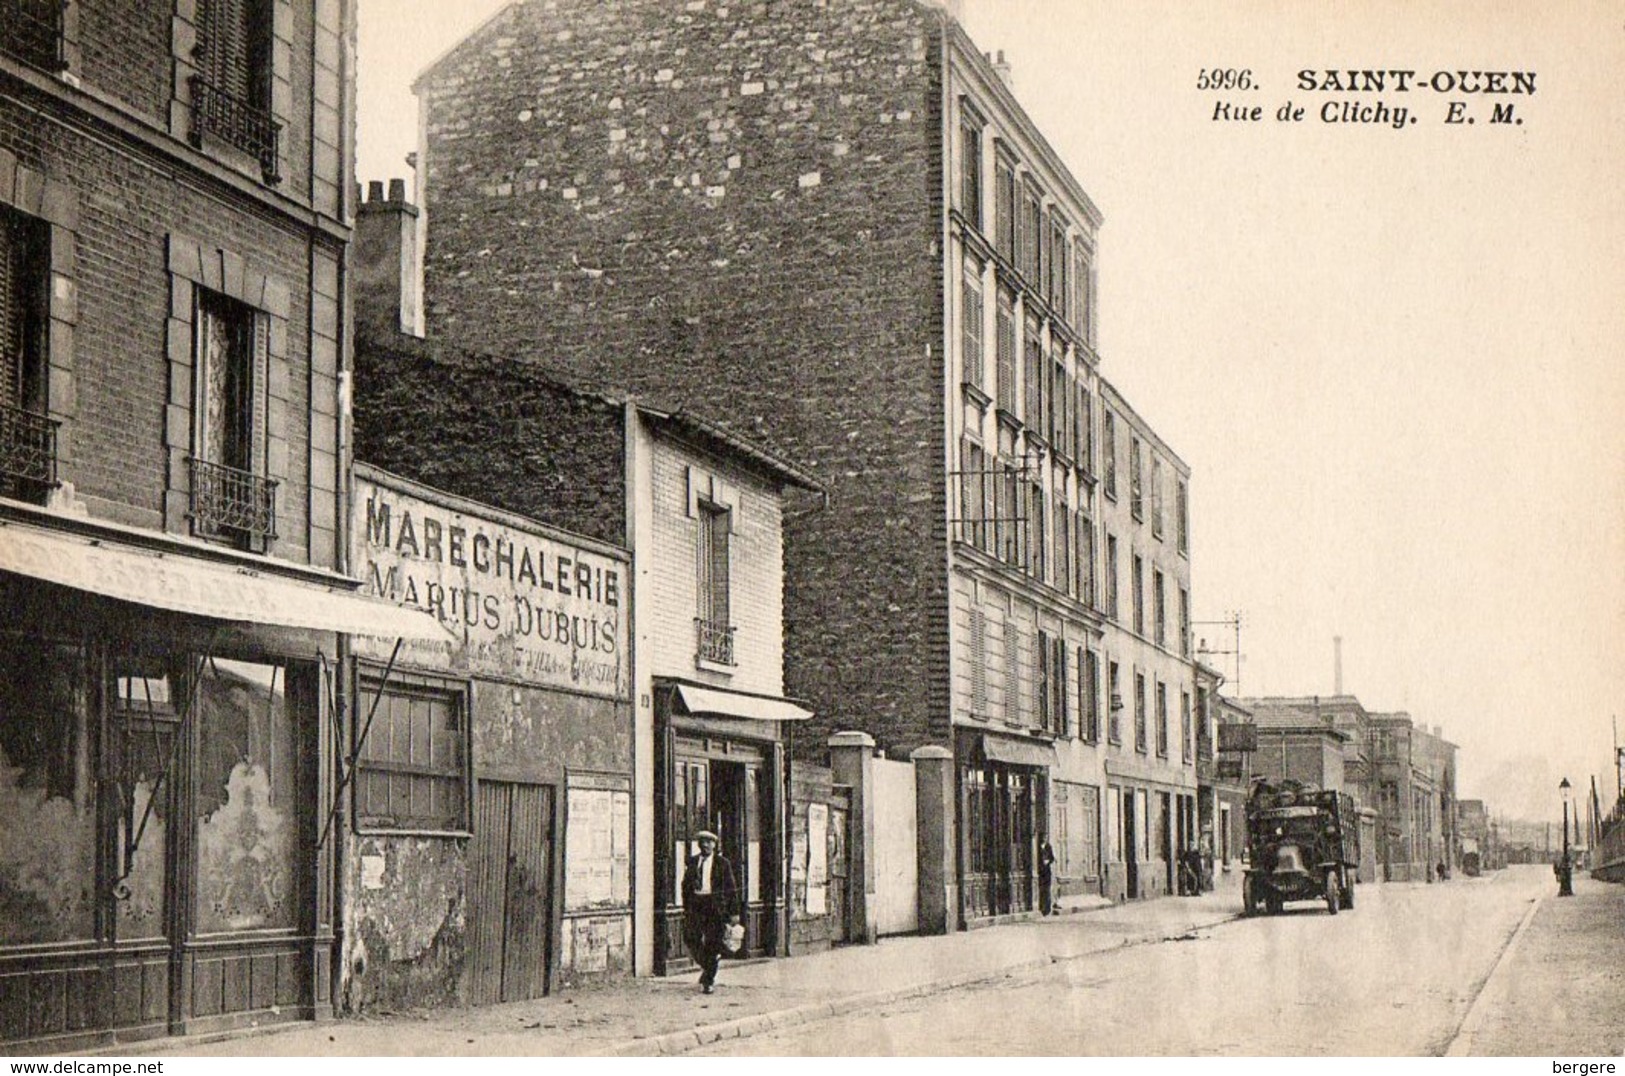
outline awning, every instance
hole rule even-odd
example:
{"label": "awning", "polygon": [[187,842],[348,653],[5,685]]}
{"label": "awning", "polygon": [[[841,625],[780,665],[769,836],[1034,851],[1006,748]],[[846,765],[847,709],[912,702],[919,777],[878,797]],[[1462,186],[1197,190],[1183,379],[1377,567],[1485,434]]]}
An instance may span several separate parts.
{"label": "awning", "polygon": [[1048,768],[1055,763],[1054,747],[1048,743],[1012,739],[988,735],[982,737],[983,752],[988,760],[1024,766]]}
{"label": "awning", "polygon": [[720,689],[678,684],[675,689],[685,711],[691,714],[705,714],[776,722],[808,720],[813,716],[812,712],[785,699],[751,695]]}
{"label": "awning", "polygon": [[0,571],[10,572],[137,604],[223,620],[355,634],[444,640],[457,638],[432,615],[342,588],[270,574],[253,568],[211,561],[177,552],[150,550],[90,537],[51,530],[9,520],[0,520]]}

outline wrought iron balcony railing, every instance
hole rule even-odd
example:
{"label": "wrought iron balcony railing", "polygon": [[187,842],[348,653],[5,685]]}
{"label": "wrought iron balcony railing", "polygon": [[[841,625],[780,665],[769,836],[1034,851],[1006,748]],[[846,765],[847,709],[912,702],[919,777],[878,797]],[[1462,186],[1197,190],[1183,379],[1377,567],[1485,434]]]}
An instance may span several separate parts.
{"label": "wrought iron balcony railing", "polygon": [[698,641],[698,659],[711,663],[731,666],[735,664],[734,647],[735,627],[713,621],[697,618],[696,622]]}
{"label": "wrought iron balcony railing", "polygon": [[190,514],[196,531],[201,536],[246,539],[251,545],[259,545],[276,538],[276,481],[194,457],[190,458],[191,480]]}
{"label": "wrought iron balcony railing", "polygon": [[252,156],[259,162],[265,182],[275,184],[281,179],[278,170],[278,142],[281,125],[274,121],[268,111],[221,89],[200,76],[194,74],[190,81],[193,106],[192,144],[200,146],[205,131]]}
{"label": "wrought iron balcony railing", "polygon": [[22,493],[34,493],[57,486],[57,442],[56,433],[59,423],[47,417],[9,406],[0,406],[0,475],[7,487]]}
{"label": "wrought iron balcony railing", "polygon": [[27,64],[54,73],[66,68],[62,45],[63,40],[62,27],[65,0],[0,0],[0,25],[5,28],[0,34],[0,51]]}

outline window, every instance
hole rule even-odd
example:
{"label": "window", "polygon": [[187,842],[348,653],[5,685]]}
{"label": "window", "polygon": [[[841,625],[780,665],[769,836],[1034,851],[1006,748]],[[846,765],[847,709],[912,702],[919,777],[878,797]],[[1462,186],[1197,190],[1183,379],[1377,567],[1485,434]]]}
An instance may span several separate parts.
{"label": "window", "polygon": [[1002,460],[999,466],[996,515],[994,521],[997,546],[996,555],[1007,564],[1019,567],[1023,562],[1024,522],[1023,517],[1021,471],[1008,460]]}
{"label": "window", "polygon": [[1179,607],[1180,653],[1184,656],[1190,656],[1191,646],[1190,600],[1188,590],[1183,587],[1179,587]]}
{"label": "window", "polygon": [[1137,554],[1132,557],[1131,578],[1133,613],[1133,628],[1136,633],[1143,636],[1146,628],[1145,614],[1143,566],[1143,558]]}
{"label": "window", "polygon": [[1176,521],[1177,549],[1182,554],[1189,554],[1189,519],[1188,486],[1185,480],[1179,479],[1176,485]]}
{"label": "window", "polygon": [[1022,411],[1023,421],[1033,433],[1041,433],[1044,422],[1046,362],[1041,333],[1041,323],[1035,312],[1028,310],[1024,320],[1024,384],[1025,394]]}
{"label": "window", "polygon": [[1066,319],[1071,320],[1067,314],[1069,266],[1071,257],[1065,218],[1052,215],[1050,240],[1051,252],[1047,286],[1050,305]]}
{"label": "window", "polygon": [[1075,593],[1075,576],[1072,565],[1072,551],[1071,518],[1061,493],[1058,489],[1052,500],[1052,528],[1054,536],[1054,546],[1053,581],[1057,588]]}
{"label": "window", "polygon": [[1108,678],[1107,717],[1108,738],[1111,744],[1121,744],[1120,714],[1123,708],[1118,662],[1113,661],[1108,663]]}
{"label": "window", "polygon": [[1090,254],[1084,243],[1080,241],[1073,246],[1073,271],[1070,283],[1073,297],[1068,317],[1072,325],[1092,347],[1094,342],[1090,329],[1092,312],[1091,291],[1093,273]]}
{"label": "window", "polygon": [[[1074,415],[1074,434],[1076,461],[1085,475],[1093,476],[1095,472],[1093,445],[1093,420],[1092,397],[1086,385],[1080,380],[1076,385],[1076,401]],[[1079,371],[1081,377],[1083,369],[1080,364]],[[1083,361],[1079,352],[1079,362]]]}
{"label": "window", "polygon": [[1104,457],[1104,471],[1103,482],[1105,495],[1115,500],[1117,494],[1116,424],[1114,415],[1111,411],[1103,409],[1102,450]]}
{"label": "window", "polygon": [[1143,521],[1142,450],[1139,438],[1131,435],[1130,442],[1130,507],[1132,516],[1137,520]]}
{"label": "window", "polygon": [[1047,426],[1047,435],[1057,452],[1070,458],[1076,458],[1071,441],[1071,401],[1070,382],[1066,372],[1063,355],[1057,352],[1049,366]]}
{"label": "window", "polygon": [[1134,677],[1135,737],[1135,750],[1145,754],[1148,750],[1147,705],[1145,675],[1136,672]]}
{"label": "window", "polygon": [[1118,542],[1115,536],[1108,534],[1106,538],[1106,615],[1115,622],[1120,616],[1118,557]]}
{"label": "window", "polygon": [[1154,640],[1159,646],[1166,645],[1166,609],[1164,576],[1160,569],[1153,568],[1152,575],[1152,583],[1154,626]]}
{"label": "window", "polygon": [[985,487],[987,483],[987,463],[985,453],[981,446],[967,438],[962,440],[960,494],[961,498],[959,535],[961,540],[981,548],[988,548],[988,525],[985,519]]}
{"label": "window", "polygon": [[264,477],[266,424],[264,418],[265,351],[263,326],[253,309],[234,299],[199,287],[194,315],[196,396],[190,512],[194,531],[201,536],[223,540],[247,550],[263,551],[276,535],[276,483]]}
{"label": "window", "polygon": [[35,501],[56,484],[56,425],[46,414],[50,225],[0,204],[0,362],[0,495]]}
{"label": "window", "polygon": [[1017,350],[1014,311],[1014,294],[1008,287],[1000,285],[998,290],[996,328],[997,368],[997,381],[996,390],[999,407],[1013,416],[1016,412],[1016,354]]}
{"label": "window", "polygon": [[1047,517],[1042,486],[1036,482],[1028,482],[1027,487],[1027,503],[1026,518],[1028,526],[1027,572],[1038,580],[1046,579],[1046,550],[1047,546],[1046,527]]}
{"label": "window", "polygon": [[0,52],[29,65],[51,72],[61,71],[67,67],[63,54],[63,16],[66,5],[62,0],[4,0],[0,5],[0,22],[6,26],[6,32],[0,35]]}
{"label": "window", "polygon": [[1182,736],[1182,760],[1189,763],[1192,759],[1193,750],[1192,741],[1193,737],[1191,700],[1188,692],[1181,690],[1180,697],[1181,726]]}
{"label": "window", "polygon": [[1099,707],[1099,668],[1098,655],[1080,646],[1077,651],[1078,663],[1078,688],[1079,710],[1078,735],[1089,744],[1098,742],[1100,732]]}
{"label": "window", "polygon": [[730,540],[733,512],[726,507],[703,501],[698,506],[698,660],[727,667],[735,664],[734,643],[735,630],[731,623],[730,594]]}
{"label": "window", "polygon": [[963,268],[962,301],[961,309],[963,381],[981,389],[983,381],[983,296],[981,280],[982,266],[979,260],[966,256]]}
{"label": "window", "polygon": [[255,158],[267,182],[277,182],[277,144],[280,126],[272,117],[273,31],[272,0],[198,0],[197,74],[191,80],[193,111],[192,142],[200,146],[206,133]]}
{"label": "window", "polygon": [[960,210],[970,225],[978,230],[982,230],[982,143],[983,125],[981,120],[961,102]]}
{"label": "window", "polygon": [[1023,184],[1018,234],[1017,266],[1025,278],[1028,287],[1038,293],[1042,293],[1041,262],[1041,248],[1045,232],[1043,218],[1043,200],[1040,192],[1029,184]]}
{"label": "window", "polygon": [[1010,264],[1016,264],[1015,222],[1016,218],[1016,190],[1014,165],[1001,154],[996,160],[995,175],[995,245],[1000,255]]}
{"label": "window", "polygon": [[1039,708],[1038,725],[1046,733],[1059,734],[1064,721],[1065,649],[1061,639],[1041,629],[1038,633],[1037,664],[1038,704]]}
{"label": "window", "polygon": [[1076,554],[1077,578],[1076,593],[1083,604],[1091,608],[1098,608],[1095,555],[1095,537],[1092,522],[1083,512],[1076,514]]}
{"label": "window", "polygon": [[0,781],[0,803],[5,805],[4,825],[0,825],[0,945],[15,945],[95,939],[99,895],[91,884],[97,864],[97,774],[93,760],[92,701],[86,690],[86,657],[80,650],[27,635],[0,632]]}
{"label": "window", "polygon": [[969,636],[971,692],[971,714],[978,719],[985,719],[988,713],[986,614],[981,608],[973,608],[970,615]]}
{"label": "window", "polygon": [[396,671],[385,684],[381,679],[364,675],[359,682],[355,736],[366,736],[357,746],[355,808],[357,828],[466,833],[469,828],[469,762],[466,689],[423,677],[405,676]]}
{"label": "window", "polygon": [[1152,532],[1155,538],[1161,539],[1163,535],[1164,501],[1163,494],[1162,465],[1160,459],[1153,456],[1151,463],[1151,498]]}
{"label": "window", "polygon": [[1169,722],[1167,685],[1159,681],[1155,684],[1157,752],[1158,756],[1167,758],[1169,751]]}

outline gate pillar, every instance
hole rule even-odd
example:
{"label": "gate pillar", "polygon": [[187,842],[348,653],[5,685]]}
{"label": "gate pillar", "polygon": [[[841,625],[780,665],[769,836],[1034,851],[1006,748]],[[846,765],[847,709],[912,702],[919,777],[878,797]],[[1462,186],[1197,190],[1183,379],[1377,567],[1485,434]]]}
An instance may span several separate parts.
{"label": "gate pillar", "polygon": [[954,921],[958,907],[953,753],[942,746],[927,745],[915,749],[910,756],[915,768],[918,870],[918,929],[921,934],[944,934],[958,926]]}
{"label": "gate pillar", "polygon": [[849,786],[851,790],[850,842],[848,850],[850,878],[849,941],[874,944],[877,939],[876,900],[876,880],[874,860],[873,756],[876,743],[872,736],[860,731],[844,731],[833,734],[828,741],[832,776],[835,783]]}

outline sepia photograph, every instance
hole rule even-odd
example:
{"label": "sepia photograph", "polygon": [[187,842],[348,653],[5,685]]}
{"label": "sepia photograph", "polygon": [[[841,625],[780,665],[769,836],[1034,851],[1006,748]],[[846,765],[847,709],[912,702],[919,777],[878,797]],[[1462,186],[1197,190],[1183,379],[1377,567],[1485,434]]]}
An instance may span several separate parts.
{"label": "sepia photograph", "polygon": [[387,1058],[648,1066],[650,1058],[1025,1058],[1252,1059],[1264,1069],[1365,1058],[1607,1076],[1625,1052],[1625,10],[1614,0],[1203,0],[0,0],[0,1049],[16,1072],[131,1075]]}

